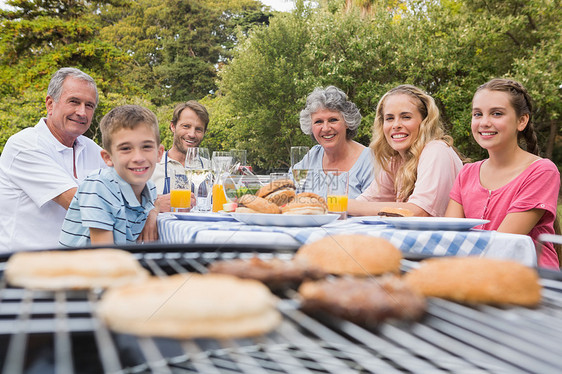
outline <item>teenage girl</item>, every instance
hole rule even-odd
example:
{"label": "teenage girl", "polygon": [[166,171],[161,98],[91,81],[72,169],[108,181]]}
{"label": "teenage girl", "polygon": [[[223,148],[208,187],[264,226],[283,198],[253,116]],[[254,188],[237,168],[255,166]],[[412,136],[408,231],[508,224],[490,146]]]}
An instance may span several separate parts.
{"label": "teenage girl", "polygon": [[[486,219],[491,222],[476,228],[528,235],[535,239],[542,233],[555,233],[554,225],[556,218],[557,200],[560,184],[560,175],[557,168],[553,162],[538,156],[538,147],[532,121],[532,102],[526,90],[519,82],[506,79],[493,79],[478,88],[473,98],[471,127],[473,136],[479,145],[488,151],[489,158],[481,161],[465,165],[456,180],[450,195],[451,199],[446,212],[447,217],[462,217]],[[558,256],[552,244],[547,242],[539,257],[539,266],[555,268],[559,268]],[[520,139],[525,140],[526,150],[520,147]]]}
{"label": "teenage girl", "polygon": [[438,107],[432,97],[415,86],[409,85],[400,85],[390,90],[382,97],[377,106],[372,139],[370,147],[374,154],[378,171],[374,181],[357,199],[349,201],[348,210],[349,215],[377,215],[381,208],[388,207],[408,209],[416,216],[442,216],[445,212],[449,198],[449,193],[462,166],[462,162],[452,144],[452,138],[445,134]]}

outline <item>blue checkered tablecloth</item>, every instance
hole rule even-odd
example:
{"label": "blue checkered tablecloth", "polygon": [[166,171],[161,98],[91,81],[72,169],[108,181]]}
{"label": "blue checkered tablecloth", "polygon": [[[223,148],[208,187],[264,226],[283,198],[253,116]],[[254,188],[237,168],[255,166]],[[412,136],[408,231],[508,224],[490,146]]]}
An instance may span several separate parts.
{"label": "blue checkered tablecloth", "polygon": [[167,243],[231,243],[262,244],[266,245],[275,244],[305,244],[319,239],[327,235],[344,234],[362,234],[382,237],[388,240],[405,253],[436,255],[484,255],[493,257],[514,259],[531,266],[536,266],[536,254],[533,242],[529,236],[499,233],[491,231],[472,230],[464,231],[442,231],[398,230],[383,224],[379,225],[363,224],[360,219],[352,218],[345,221],[338,221],[319,227],[289,227],[246,225],[242,223],[225,221],[213,222],[178,220],[171,214],[159,214],[158,221],[160,240]]}

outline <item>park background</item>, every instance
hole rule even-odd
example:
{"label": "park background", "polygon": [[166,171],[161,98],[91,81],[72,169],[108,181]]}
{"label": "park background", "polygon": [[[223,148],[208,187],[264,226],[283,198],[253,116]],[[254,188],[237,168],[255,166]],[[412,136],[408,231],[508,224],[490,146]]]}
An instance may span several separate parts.
{"label": "park background", "polygon": [[448,131],[463,154],[473,160],[485,159],[486,153],[473,141],[470,130],[470,106],[473,93],[479,85],[494,77],[511,77],[522,82],[535,100],[536,110],[534,120],[543,157],[551,158],[560,168],[562,161],[561,122],[562,94],[562,9],[560,0],[348,0],[296,1],[289,12],[278,12],[256,0],[5,0],[0,15],[0,152],[9,136],[35,123],[46,114],[44,101],[50,76],[60,67],[74,66],[90,74],[98,84],[100,101],[89,135],[99,143],[98,123],[104,114],[117,105],[132,103],[147,106],[158,115],[163,143],[169,149],[172,139],[169,123],[175,103],[192,99],[200,101],[209,109],[211,120],[208,132],[202,144],[212,150],[247,149],[249,162],[259,173],[288,169],[290,146],[315,144],[300,131],[299,116],[307,95],[317,86],[335,85],[345,91],[361,110],[363,118],[356,141],[368,146],[377,102],[386,91],[399,84],[408,83],[421,87],[436,99]]}

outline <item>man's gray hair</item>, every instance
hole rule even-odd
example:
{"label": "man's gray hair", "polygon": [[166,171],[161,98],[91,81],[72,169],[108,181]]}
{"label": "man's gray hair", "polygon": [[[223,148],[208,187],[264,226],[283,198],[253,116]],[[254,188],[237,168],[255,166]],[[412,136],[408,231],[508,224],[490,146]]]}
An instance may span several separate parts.
{"label": "man's gray hair", "polygon": [[48,86],[47,95],[51,96],[55,102],[58,102],[62,93],[63,85],[64,82],[67,77],[71,77],[77,79],[85,81],[93,87],[96,93],[96,107],[99,101],[99,97],[96,83],[92,77],[78,69],[66,67],[67,68],[62,68],[55,72],[52,77]]}

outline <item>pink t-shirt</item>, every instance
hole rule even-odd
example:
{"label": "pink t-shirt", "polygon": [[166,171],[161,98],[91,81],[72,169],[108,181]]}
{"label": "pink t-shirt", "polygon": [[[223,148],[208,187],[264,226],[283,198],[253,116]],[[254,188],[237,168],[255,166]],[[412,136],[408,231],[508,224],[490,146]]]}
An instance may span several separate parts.
{"label": "pink t-shirt", "polygon": [[[454,183],[455,179],[462,167],[462,162],[454,149],[441,140],[434,140],[426,144],[420,156],[417,171],[417,178],[413,192],[406,201],[423,209],[432,216],[443,216],[449,200],[449,193]],[[401,163],[392,163],[391,168],[391,173],[380,172],[375,180],[356,200],[385,202],[400,201],[397,197],[397,191],[394,186],[395,174]]]}
{"label": "pink t-shirt", "polygon": [[[493,191],[484,188],[480,183],[480,167],[485,160],[465,165],[460,173],[450,194],[450,198],[463,206],[465,217],[491,220],[487,224],[476,227],[488,230],[496,230],[500,225],[508,213],[528,211],[535,208],[544,209],[545,213],[528,235],[535,240],[542,233],[555,234],[553,225],[556,214],[557,201],[560,185],[560,174],[554,163],[548,159],[541,159],[534,162],[518,176],[505,185]],[[539,265],[543,267],[559,268],[558,257],[552,243],[546,243],[539,258]]]}

